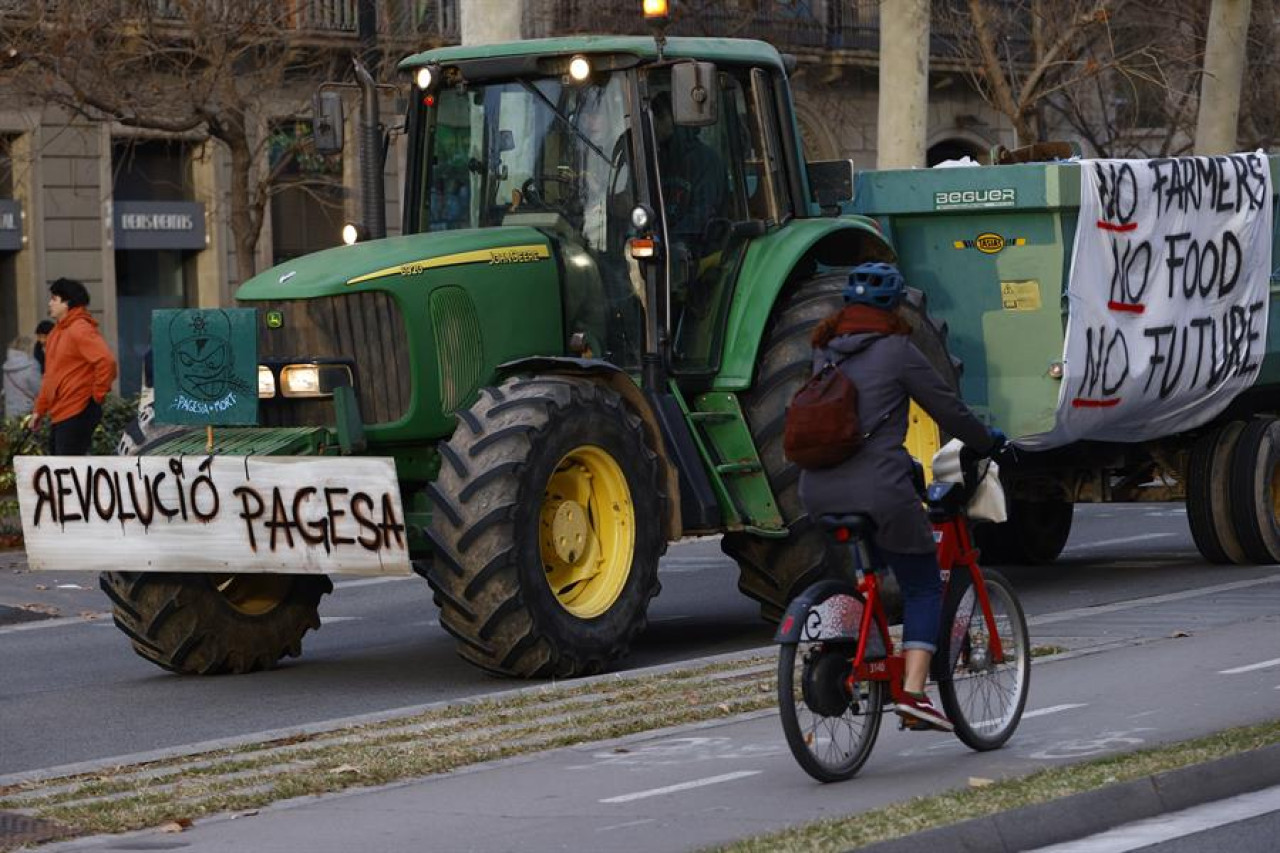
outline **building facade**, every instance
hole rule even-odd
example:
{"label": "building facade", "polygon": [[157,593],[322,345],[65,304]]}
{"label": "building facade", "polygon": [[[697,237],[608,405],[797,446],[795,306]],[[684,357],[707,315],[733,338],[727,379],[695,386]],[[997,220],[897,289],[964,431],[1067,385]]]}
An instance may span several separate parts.
{"label": "building facade", "polygon": [[[0,90],[0,336],[6,343],[19,333],[30,334],[45,315],[48,283],[62,275],[83,280],[91,291],[91,310],[120,361],[119,391],[127,396],[139,390],[152,308],[229,306],[241,275],[229,224],[228,152],[199,135],[164,135],[86,119],[7,88]],[[858,169],[875,166],[879,0],[726,0],[716,3],[688,3],[671,33],[766,39],[798,59],[793,79],[799,120],[809,160],[852,159]],[[298,255],[338,244],[341,223],[359,216],[356,135],[348,128],[345,156],[294,158],[279,170],[276,154],[309,132],[310,97],[322,80],[297,79],[273,97],[263,116],[267,139],[258,168],[274,174],[274,189],[262,222],[254,265],[259,270]],[[928,142],[930,163],[967,155],[980,160],[992,145],[1013,142],[1008,124],[973,92],[938,40],[931,89]],[[398,55],[458,40],[458,0],[376,0],[378,44],[390,68]],[[535,37],[590,31],[611,33],[644,32],[637,0],[524,0],[524,36]],[[291,0],[288,35],[309,50],[353,53],[363,45],[359,11],[365,0]],[[399,188],[405,153],[393,144],[386,168],[388,232],[396,233],[400,219]],[[383,105],[386,124],[398,122],[391,97]],[[353,97],[348,102],[348,126],[358,114]],[[157,9],[169,9],[169,0],[155,0]]]}

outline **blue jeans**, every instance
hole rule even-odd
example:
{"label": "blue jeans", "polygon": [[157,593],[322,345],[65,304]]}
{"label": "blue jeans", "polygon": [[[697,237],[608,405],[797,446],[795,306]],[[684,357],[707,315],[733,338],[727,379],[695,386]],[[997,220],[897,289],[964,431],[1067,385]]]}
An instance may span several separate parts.
{"label": "blue jeans", "polygon": [[902,591],[903,603],[903,649],[919,649],[936,652],[942,604],[942,585],[939,567],[935,553],[909,554],[881,550],[880,555],[892,569]]}

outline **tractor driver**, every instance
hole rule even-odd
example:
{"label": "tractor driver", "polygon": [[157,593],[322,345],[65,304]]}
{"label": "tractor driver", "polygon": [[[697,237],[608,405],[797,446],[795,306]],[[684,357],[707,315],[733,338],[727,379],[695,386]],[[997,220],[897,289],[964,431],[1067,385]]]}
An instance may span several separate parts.
{"label": "tractor driver", "polygon": [[672,292],[684,291],[699,278],[701,263],[721,248],[708,234],[708,224],[715,220],[728,221],[729,189],[725,162],[717,151],[701,139],[696,129],[675,125],[670,93],[661,91],[652,100],[652,114],[658,145],[658,155],[662,192],[673,256],[678,259],[687,255],[687,262],[674,264]]}

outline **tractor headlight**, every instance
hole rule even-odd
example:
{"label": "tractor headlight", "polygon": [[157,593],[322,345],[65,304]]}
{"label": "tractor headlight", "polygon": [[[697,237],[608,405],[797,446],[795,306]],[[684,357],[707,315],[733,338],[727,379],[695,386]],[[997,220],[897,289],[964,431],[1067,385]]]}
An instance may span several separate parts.
{"label": "tractor headlight", "polygon": [[351,368],[344,364],[310,364],[290,364],[283,367],[280,373],[281,394],[286,398],[314,398],[331,396],[335,387],[354,385]]}
{"label": "tractor headlight", "polygon": [[275,397],[276,391],[275,378],[270,368],[259,364],[258,371],[258,398],[269,399]]}
{"label": "tractor headlight", "polygon": [[590,77],[592,69],[589,60],[582,56],[575,56],[571,60],[568,66],[568,73],[570,78],[576,82],[582,82],[586,80]]}

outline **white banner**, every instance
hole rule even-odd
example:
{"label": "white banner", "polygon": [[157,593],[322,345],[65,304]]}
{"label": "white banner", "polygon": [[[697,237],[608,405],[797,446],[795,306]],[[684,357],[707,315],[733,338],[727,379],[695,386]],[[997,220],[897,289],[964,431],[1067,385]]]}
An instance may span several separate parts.
{"label": "white banner", "polygon": [[1272,222],[1272,189],[1268,160],[1262,152],[1225,156],[1143,160],[1081,160],[1081,201],[1068,289],[1069,308],[1064,357],[1065,368],[1053,432],[1018,441],[1037,450],[1083,440],[1134,442],[1177,433],[1211,420],[1256,379],[1266,346]]}
{"label": "white banner", "polygon": [[22,456],[14,459],[26,552],[31,568],[39,570],[79,570],[394,575],[410,575],[406,526],[393,459],[368,457],[157,457],[153,456],[55,457]]}

